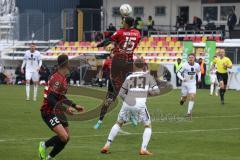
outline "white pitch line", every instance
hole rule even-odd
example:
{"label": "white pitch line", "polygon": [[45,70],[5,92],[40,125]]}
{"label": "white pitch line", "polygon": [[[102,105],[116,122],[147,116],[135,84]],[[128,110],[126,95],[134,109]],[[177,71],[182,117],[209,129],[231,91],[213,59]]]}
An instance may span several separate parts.
{"label": "white pitch line", "polygon": [[[222,129],[207,129],[191,130],[187,130],[171,131],[165,131],[151,132],[154,134],[167,134],[184,133],[192,133],[205,132],[209,132],[226,131],[233,131],[240,130],[240,128],[224,128]],[[25,141],[40,140],[47,139],[46,137],[44,138],[32,138],[20,139],[22,138],[16,139],[0,139],[0,143],[3,142],[21,142]],[[104,134],[100,134],[102,135],[94,135],[78,136],[70,136],[73,138],[80,138],[97,137],[105,137],[108,135]],[[137,135],[141,135],[144,133],[140,132],[142,133],[135,132],[137,133],[133,133],[125,132],[124,130],[125,134],[120,134],[120,136]]]}

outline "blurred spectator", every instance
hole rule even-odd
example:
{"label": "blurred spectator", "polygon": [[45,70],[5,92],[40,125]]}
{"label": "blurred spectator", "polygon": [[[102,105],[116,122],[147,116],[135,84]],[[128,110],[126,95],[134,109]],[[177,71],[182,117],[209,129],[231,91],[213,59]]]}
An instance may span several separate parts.
{"label": "blurred spectator", "polygon": [[103,79],[104,79],[107,85],[108,86],[110,78],[112,62],[112,57],[113,59],[114,54],[111,53],[104,61],[103,59],[103,63],[102,68],[99,73],[99,77],[98,82],[99,80],[99,86],[102,87],[103,85]]}
{"label": "blurred spectator", "polygon": [[206,65],[202,58],[199,58],[198,62],[200,66],[201,76],[201,83],[199,84],[199,88],[206,88],[205,81],[206,69]]}
{"label": "blurred spectator", "polygon": [[21,65],[20,65],[16,68],[15,72],[16,78],[15,84],[24,84],[25,80],[25,74],[21,72]]}
{"label": "blurred spectator", "polygon": [[155,23],[153,19],[152,20],[152,16],[150,16],[149,15],[147,24],[148,30],[148,31],[155,30],[154,27]]}
{"label": "blurred spectator", "polygon": [[142,19],[140,18],[142,17],[136,17],[134,25],[134,29],[135,27],[138,31],[139,29],[139,31],[142,35],[142,30],[144,26],[144,23]]}
{"label": "blurred spectator", "polygon": [[101,32],[97,32],[95,35],[95,41],[97,41],[98,42],[103,40],[103,34]]}
{"label": "blurred spectator", "polygon": [[176,29],[179,30],[184,30],[187,23],[188,23],[187,16],[182,12],[181,11],[180,16],[177,16],[176,23]]}
{"label": "blurred spectator", "polygon": [[107,29],[107,31],[114,32],[116,31],[116,27],[112,25],[114,24],[110,23]]}
{"label": "blurred spectator", "polygon": [[46,84],[48,81],[49,75],[50,77],[50,72],[48,68],[44,65],[42,65],[39,72],[40,76],[40,84]]}
{"label": "blurred spectator", "polygon": [[9,80],[9,79],[4,73],[0,73],[0,84],[8,84]]}
{"label": "blurred spectator", "polygon": [[234,10],[230,11],[230,13],[228,17],[227,24],[229,29],[230,39],[231,37],[231,31],[235,30],[234,29],[234,25],[235,26],[237,22],[237,18],[235,12],[234,14]]}
{"label": "blurred spectator", "polygon": [[182,81],[178,78],[177,73],[182,66],[182,64],[181,60],[182,62],[181,58],[178,58],[176,63],[174,65],[174,72],[176,75],[176,87],[180,87],[182,82],[180,82]]}
{"label": "blurred spectator", "polygon": [[80,84],[80,69],[78,67],[74,67],[76,68],[73,68],[73,70],[70,75],[70,83],[74,85],[75,84],[79,86]]}
{"label": "blurred spectator", "polygon": [[51,74],[50,72],[51,75],[55,73],[57,70],[57,65],[54,65],[52,69],[51,70]]}
{"label": "blurred spectator", "polygon": [[196,32],[197,31],[201,30],[202,22],[202,20],[198,17],[194,16],[193,19],[193,24],[195,28]]}

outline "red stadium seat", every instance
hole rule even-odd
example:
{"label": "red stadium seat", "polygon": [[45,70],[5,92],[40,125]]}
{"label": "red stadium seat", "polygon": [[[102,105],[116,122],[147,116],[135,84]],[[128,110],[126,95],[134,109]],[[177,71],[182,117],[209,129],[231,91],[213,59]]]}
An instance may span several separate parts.
{"label": "red stadium seat", "polygon": [[186,38],[185,36],[183,40],[188,41],[186,40],[190,40],[190,39],[187,35]]}
{"label": "red stadium seat", "polygon": [[202,42],[202,37],[198,36],[197,36],[195,40],[195,42],[199,43]]}
{"label": "red stadium seat", "polygon": [[172,37],[172,41],[174,42],[178,41],[178,37]]}

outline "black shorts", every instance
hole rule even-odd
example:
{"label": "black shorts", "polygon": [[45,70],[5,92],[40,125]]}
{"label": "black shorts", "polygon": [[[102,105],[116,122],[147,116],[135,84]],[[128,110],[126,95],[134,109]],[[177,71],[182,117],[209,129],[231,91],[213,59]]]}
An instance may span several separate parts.
{"label": "black shorts", "polygon": [[216,74],[217,76],[218,82],[223,81],[225,86],[226,84],[227,86],[228,80],[228,73],[221,73],[217,72]]}
{"label": "black shorts", "polygon": [[111,75],[111,82],[108,89],[109,92],[114,92],[114,94],[118,95],[118,91],[119,92],[121,88],[123,83],[128,75],[132,72],[133,68],[133,62],[125,61],[127,60],[118,59],[113,58],[112,62]]}
{"label": "black shorts", "polygon": [[41,112],[41,114],[42,118],[47,125],[51,130],[56,126],[60,124],[63,124],[61,125],[65,128],[66,127],[68,127],[68,122],[66,116],[65,117],[64,113],[56,115],[57,114],[45,113]]}

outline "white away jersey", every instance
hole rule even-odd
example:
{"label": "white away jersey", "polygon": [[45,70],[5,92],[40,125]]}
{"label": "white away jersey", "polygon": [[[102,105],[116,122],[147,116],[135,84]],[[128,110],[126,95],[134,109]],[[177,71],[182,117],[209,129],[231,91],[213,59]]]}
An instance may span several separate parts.
{"label": "white away jersey", "polygon": [[186,78],[186,82],[182,82],[185,83],[192,83],[196,84],[196,76],[198,72],[199,74],[200,70],[200,65],[198,63],[194,63],[194,65],[190,65],[189,63],[184,63],[180,70],[179,71],[182,75],[185,80]]}
{"label": "white away jersey", "polygon": [[26,72],[37,72],[37,68],[38,70],[41,66],[42,61],[40,52],[38,51],[33,52],[35,53],[31,53],[30,50],[27,50],[26,53],[25,51],[24,60],[26,64]]}
{"label": "white away jersey", "polygon": [[155,89],[159,91],[156,82],[152,76],[147,72],[140,71],[142,72],[134,72],[128,76],[123,84],[119,94],[121,97],[125,96],[123,104],[130,106],[145,107],[146,107],[146,101],[149,91]]}

